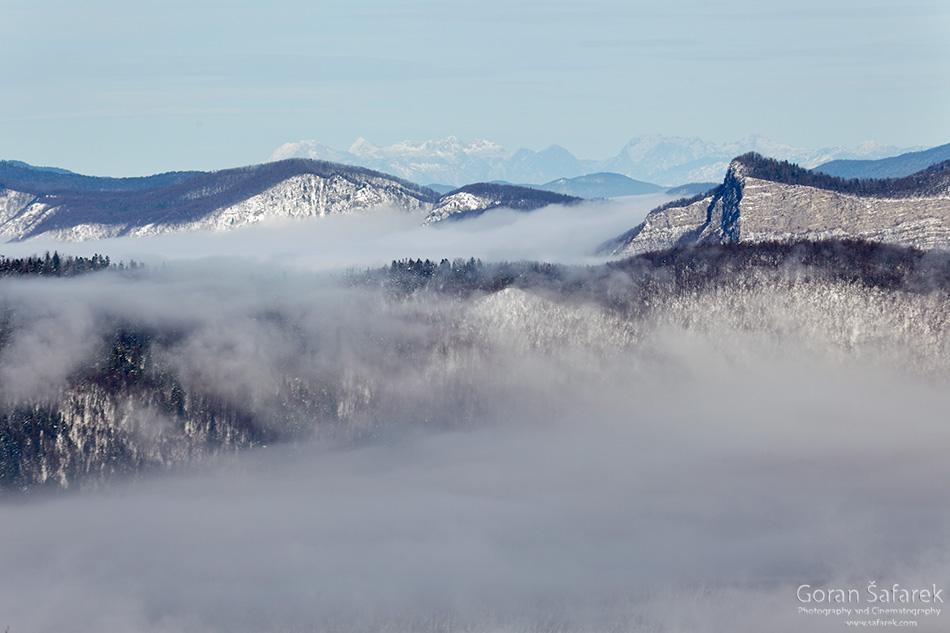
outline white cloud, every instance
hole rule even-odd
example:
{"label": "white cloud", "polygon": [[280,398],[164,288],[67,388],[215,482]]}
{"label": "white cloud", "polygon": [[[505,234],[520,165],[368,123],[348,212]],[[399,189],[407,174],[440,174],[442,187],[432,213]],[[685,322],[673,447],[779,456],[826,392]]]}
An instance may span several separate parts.
{"label": "white cloud", "polygon": [[421,226],[423,217],[417,214],[382,209],[351,215],[333,215],[301,221],[288,221],[242,228],[220,233],[173,234],[142,238],[123,238],[74,243],[37,240],[3,245],[6,256],[37,254],[47,250],[76,255],[108,254],[114,261],[131,259],[155,263],[167,260],[218,257],[249,258],[313,270],[327,270],[387,264],[395,259],[476,257],[487,261],[510,260],[534,260],[565,263],[585,263],[603,261],[593,255],[597,246],[639,224],[649,210],[669,200],[669,195],[631,196],[617,201],[587,203],[570,207],[554,206],[527,213],[498,209],[471,220],[438,223],[434,226]]}
{"label": "white cloud", "polygon": [[[373,296],[340,291],[319,277],[236,259],[170,263],[166,271],[135,283],[100,275],[54,283],[4,281],[3,297],[21,309],[30,339],[11,349],[32,350],[45,336],[57,351],[85,343],[118,314],[137,323],[175,325],[187,334],[174,347],[174,363],[219,387],[250,393],[284,371],[306,376],[354,368],[387,399],[379,412],[400,421],[358,444],[297,443],[220,458],[163,477],[121,482],[50,498],[6,499],[0,509],[0,612],[12,632],[76,630],[116,632],[359,630],[636,630],[841,630],[841,618],[799,615],[795,589],[804,582],[817,586],[947,586],[950,429],[944,419],[950,398],[943,386],[947,359],[924,338],[891,326],[890,318],[935,306],[911,296],[894,303],[849,286],[793,292],[711,294],[669,302],[661,325],[628,321],[596,306],[511,292],[486,299],[380,304]],[[550,239],[541,220],[572,226],[571,208],[529,216],[497,216],[428,233],[391,216],[393,232],[457,239],[467,248],[503,230],[530,228],[541,236],[528,253]],[[266,257],[274,257],[290,231],[256,232]],[[30,353],[11,357],[5,348],[4,367],[43,370]],[[266,309],[286,314],[292,327],[280,330],[256,318]],[[362,241],[367,229],[352,217],[329,232],[338,240],[351,228]],[[919,619],[924,631],[944,630],[945,616]],[[310,264],[337,266],[342,247]],[[920,353],[942,368],[920,375]],[[351,247],[365,257],[373,252],[373,241]]]}

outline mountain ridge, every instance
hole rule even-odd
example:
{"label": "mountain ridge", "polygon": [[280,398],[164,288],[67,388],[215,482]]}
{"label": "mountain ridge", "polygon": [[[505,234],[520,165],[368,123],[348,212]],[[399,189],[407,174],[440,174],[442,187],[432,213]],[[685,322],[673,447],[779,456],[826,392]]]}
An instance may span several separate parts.
{"label": "mountain ridge", "polygon": [[443,195],[423,223],[430,224],[448,219],[458,220],[476,217],[489,210],[502,207],[519,211],[530,211],[551,205],[573,205],[581,202],[581,198],[549,191],[514,185],[506,185],[494,183],[473,183]]}
{"label": "mountain ridge", "polygon": [[644,195],[664,192],[665,188],[655,184],[636,180],[623,175],[609,172],[598,172],[572,178],[562,178],[534,187],[543,190],[590,199],[599,198],[609,198],[636,195]]}
{"label": "mountain ridge", "polygon": [[[67,241],[199,230],[224,230],[275,218],[323,216],[327,214],[348,213],[385,205],[430,216],[427,223],[433,223],[432,212],[440,218],[454,213],[446,210],[457,191],[444,195],[411,182],[370,169],[307,159],[286,160],[211,172],[178,172],[134,179],[113,179],[32,170],[8,163],[0,164],[0,236],[15,242],[43,235]],[[468,205],[467,212],[505,206],[528,211],[552,202],[567,203],[571,198],[534,189],[495,186],[492,196]]]}
{"label": "mountain ridge", "polygon": [[905,153],[898,156],[872,160],[847,160],[843,159],[831,161],[815,167],[813,171],[844,178],[897,178],[907,176],[923,170],[930,166],[950,159],[950,143],[922,151]]}
{"label": "mountain ridge", "polygon": [[64,191],[135,191],[177,184],[202,173],[190,171],[167,172],[141,177],[115,178],[83,175],[56,167],[37,167],[20,161],[2,160],[0,164],[0,187],[11,188],[28,188],[32,193],[51,194]]}
{"label": "mountain ridge", "polygon": [[796,165],[750,153],[733,160],[722,184],[709,192],[661,206],[650,212],[641,224],[601,246],[599,252],[614,256],[625,256],[669,248],[712,242],[722,243],[776,241],[795,239],[862,239],[924,249],[950,248],[950,161],[934,165],[916,174],[899,179],[869,180],[847,180],[809,171]]}
{"label": "mountain ridge", "polygon": [[599,172],[619,173],[630,178],[669,187],[693,182],[720,181],[733,157],[751,151],[793,161],[806,167],[814,167],[835,159],[883,158],[922,148],[900,148],[865,142],[853,148],[832,147],[813,150],[777,143],[759,135],[753,135],[734,142],[716,143],[697,138],[672,137],[655,134],[633,137],[615,156],[603,159],[580,159],[561,146],[552,145],[538,152],[524,148],[509,150],[492,141],[478,140],[464,142],[455,137],[419,142],[406,141],[383,147],[361,138],[346,151],[335,150],[314,140],[286,143],[273,152],[269,160],[302,157],[366,166],[418,182],[430,182],[456,186],[485,181],[503,181],[525,183],[541,183]]}

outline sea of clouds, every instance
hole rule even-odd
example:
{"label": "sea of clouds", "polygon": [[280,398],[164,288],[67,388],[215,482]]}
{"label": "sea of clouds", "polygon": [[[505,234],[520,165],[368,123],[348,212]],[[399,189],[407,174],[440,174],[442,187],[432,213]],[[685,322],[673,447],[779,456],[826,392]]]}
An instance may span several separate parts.
{"label": "sea of clouds", "polygon": [[[407,257],[509,259],[593,263],[592,247],[632,226],[648,204],[489,214],[476,221],[424,228],[393,213],[258,228],[211,236],[180,235],[52,248],[150,261],[149,276],[97,275],[75,280],[3,280],[3,303],[14,308],[19,329],[0,354],[0,388],[8,398],[51,398],[114,319],[174,326],[190,333],[179,349],[180,370],[221,389],[266,391],[269,377],[283,372],[318,373],[347,368],[386,394],[395,423],[351,442],[310,438],[217,457],[156,476],[122,479],[63,493],[41,493],[0,499],[0,624],[11,631],[187,632],[260,631],[842,631],[846,617],[801,613],[799,586],[865,590],[867,586],[950,587],[950,479],[947,372],[939,352],[928,365],[917,361],[933,340],[914,349],[895,333],[905,305],[931,311],[933,298],[894,303],[867,295],[827,295],[810,311],[807,298],[753,294],[730,300],[700,295],[670,308],[678,316],[654,327],[634,329],[604,307],[511,290],[499,295],[390,303],[372,291],[341,287],[336,272]],[[921,631],[945,631],[948,615],[914,617]],[[259,318],[269,307],[292,319],[290,331]],[[452,342],[436,356],[413,356],[410,348],[437,350],[442,339]],[[943,328],[925,330],[943,344]],[[45,243],[12,247],[42,252]]]}

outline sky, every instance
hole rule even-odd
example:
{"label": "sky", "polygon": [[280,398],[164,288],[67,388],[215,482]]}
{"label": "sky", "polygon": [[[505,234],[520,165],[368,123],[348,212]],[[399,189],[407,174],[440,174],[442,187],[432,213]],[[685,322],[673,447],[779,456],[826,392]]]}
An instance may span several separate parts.
{"label": "sky", "polygon": [[300,0],[262,2],[207,0],[117,1],[3,0],[0,81],[0,157],[99,175],[124,176],[187,169],[218,169],[262,162],[281,144],[310,138],[342,150],[361,136],[379,145],[456,136],[463,140],[488,139],[511,149],[562,145],[581,158],[607,158],[640,133],[691,136],[724,143],[757,133],[784,143],[805,147],[852,146],[866,140],[899,146],[938,145],[950,141],[950,5],[943,0],[854,0],[771,3],[748,0],[644,2],[597,0],[583,3],[524,0],[429,2],[384,0],[307,2]]}

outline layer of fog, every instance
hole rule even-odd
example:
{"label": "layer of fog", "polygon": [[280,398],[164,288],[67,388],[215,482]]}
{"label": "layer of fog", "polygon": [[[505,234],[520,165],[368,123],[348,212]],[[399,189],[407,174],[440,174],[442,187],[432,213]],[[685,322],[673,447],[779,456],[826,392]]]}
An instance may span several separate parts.
{"label": "layer of fog", "polygon": [[[802,584],[863,590],[872,579],[881,587],[948,586],[948,463],[950,394],[942,387],[893,375],[885,369],[783,360],[740,338],[747,361],[723,361],[701,336],[685,348],[671,340],[663,360],[618,356],[592,374],[588,365],[501,356],[475,389],[494,399],[477,423],[457,432],[411,432],[345,451],[307,444],[276,446],[208,464],[180,475],[105,487],[98,491],[4,505],[0,514],[0,612],[13,631],[130,631],[490,630],[841,631],[842,619],[797,614],[796,588]],[[921,630],[945,630],[944,617],[920,618]]]}
{"label": "layer of fog", "polygon": [[2,245],[0,253],[9,256],[22,256],[55,251],[67,254],[88,256],[97,253],[109,255],[114,261],[136,261],[156,264],[168,259],[204,257],[247,257],[317,270],[381,265],[406,257],[438,260],[475,257],[486,261],[519,260],[582,263],[603,261],[593,254],[600,244],[621,234],[640,223],[649,210],[670,200],[665,194],[630,197],[617,201],[591,202],[572,207],[552,206],[529,213],[498,209],[469,220],[422,226],[422,215],[383,209],[355,214],[265,223],[214,234],[199,232],[135,238],[120,238],[71,243],[40,239]]}
{"label": "layer of fog", "polygon": [[[599,309],[515,291],[471,301],[385,303],[374,293],[338,290],[331,281],[294,270],[373,266],[404,257],[589,261],[590,247],[638,223],[616,207],[594,205],[522,215],[504,212],[441,227],[418,227],[419,217],[393,214],[342,217],[207,236],[172,236],[71,245],[32,243],[4,246],[5,255],[59,252],[171,262],[137,282],[109,274],[69,280],[3,280],[0,292],[18,330],[0,354],[0,387],[6,397],[53,397],[118,321],[177,328],[191,334],[169,359],[216,389],[254,396],[284,372],[309,376],[343,367],[404,397],[387,411],[403,423],[355,445],[313,440],[222,456],[176,473],[0,502],[0,624],[11,631],[185,632],[422,630],[435,631],[843,631],[843,618],[799,614],[796,589],[800,584],[865,591],[869,581],[912,588],[950,587],[950,480],[946,334],[937,298],[905,303],[841,288],[802,288],[800,294],[687,296],[667,306],[668,322],[648,329]],[[917,618],[921,631],[945,631],[947,615]],[[405,342],[431,345],[443,364],[430,365]],[[442,350],[431,334],[450,335],[459,353]],[[288,316],[287,330],[261,317],[270,311]],[[198,256],[218,256],[214,261],[181,262]],[[466,402],[465,416],[447,405]]]}
{"label": "layer of fog", "polygon": [[[304,442],[225,456],[181,472],[66,494],[4,500],[0,509],[0,613],[11,631],[165,632],[426,630],[513,631],[762,631],[841,631],[844,618],[798,614],[797,586],[866,589],[868,582],[917,588],[950,586],[950,511],[946,371],[911,372],[885,347],[899,339],[893,324],[932,305],[889,303],[821,288],[780,305],[776,295],[682,298],[665,313],[679,316],[661,326],[638,332],[600,308],[513,291],[490,297],[388,303],[375,293],[337,289],[330,279],[232,260],[175,264],[138,281],[111,274],[68,280],[7,280],[1,288],[21,328],[3,352],[4,388],[63,384],[65,358],[84,359],[90,344],[121,317],[129,322],[181,327],[191,337],[174,352],[200,378],[236,392],[267,390],[269,380],[306,351],[305,362],[289,369],[306,377],[310,365],[346,368],[404,395],[389,412],[403,424],[358,444]],[[402,345],[429,341],[435,333],[459,347],[439,352],[440,365]],[[285,330],[259,318],[266,308],[287,315],[294,327]],[[945,630],[946,616],[917,618],[923,631]],[[452,410],[430,404],[469,402],[462,424]]]}

